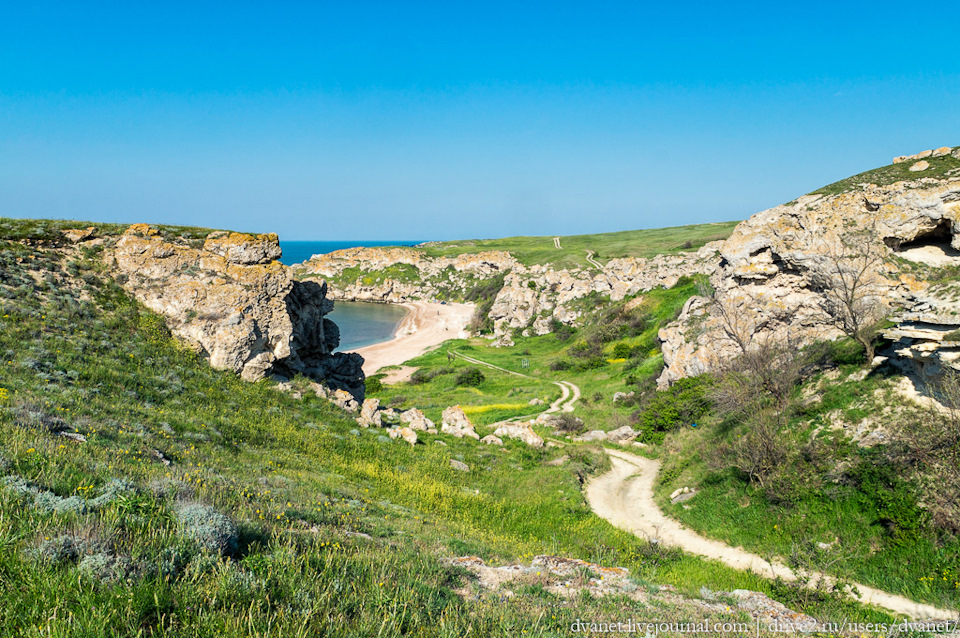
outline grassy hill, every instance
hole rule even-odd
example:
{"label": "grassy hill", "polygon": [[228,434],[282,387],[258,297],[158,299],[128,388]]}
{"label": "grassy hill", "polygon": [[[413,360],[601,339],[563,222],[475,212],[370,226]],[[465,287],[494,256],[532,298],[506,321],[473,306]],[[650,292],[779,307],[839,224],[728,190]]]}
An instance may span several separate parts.
{"label": "grassy hill", "polygon": [[587,251],[594,251],[596,260],[602,263],[614,258],[625,257],[652,257],[658,254],[670,254],[682,251],[694,250],[711,241],[726,239],[738,222],[718,222],[705,224],[585,235],[561,236],[560,241],[561,249],[557,249],[553,237],[511,237],[498,239],[464,240],[444,242],[431,242],[422,249],[429,257],[448,256],[498,250],[511,252],[517,260],[526,265],[549,264],[556,268],[591,267],[586,259]]}
{"label": "grassy hill", "polygon": [[[661,583],[695,598],[708,591],[745,588],[768,593],[820,617],[875,619],[887,617],[828,597],[801,595],[787,587],[643,542],[595,517],[584,503],[579,483],[606,466],[604,456],[590,444],[539,450],[509,440],[502,450],[446,436],[429,437],[415,448],[373,429],[359,429],[351,417],[307,392],[299,399],[277,391],[271,381],[248,384],[229,373],[212,370],[201,358],[172,339],[161,318],[138,305],[110,277],[102,263],[102,249],[65,247],[55,232],[61,222],[0,221],[0,636],[431,636],[498,635],[566,636],[575,618],[648,615],[661,619],[693,614],[697,607],[679,608],[677,599],[654,597]],[[506,600],[497,592],[464,598],[456,591],[472,582],[464,570],[444,562],[449,556],[477,555],[491,562],[528,562],[541,552],[630,568],[633,586],[651,591],[647,604],[624,596],[557,598],[535,578]],[[469,472],[453,469],[451,459],[468,464]],[[547,465],[563,453],[570,458],[564,465]]]}

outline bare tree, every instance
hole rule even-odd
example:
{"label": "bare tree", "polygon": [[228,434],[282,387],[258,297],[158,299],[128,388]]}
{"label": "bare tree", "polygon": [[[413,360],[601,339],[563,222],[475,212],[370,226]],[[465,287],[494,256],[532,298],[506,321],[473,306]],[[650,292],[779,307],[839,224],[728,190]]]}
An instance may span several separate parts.
{"label": "bare tree", "polygon": [[830,322],[840,330],[864,347],[868,363],[873,360],[875,353],[873,342],[879,322],[883,319],[886,310],[880,298],[882,279],[878,271],[884,260],[885,247],[874,227],[841,234],[839,241],[824,253],[820,262],[812,271],[812,281],[822,290],[821,307]]}
{"label": "bare tree", "polygon": [[699,295],[707,300],[709,306],[714,309],[720,320],[721,326],[726,336],[736,344],[742,353],[746,353],[757,327],[755,319],[749,307],[744,304],[736,304],[734,299],[720,297],[717,290],[706,281],[699,281],[697,287]]}

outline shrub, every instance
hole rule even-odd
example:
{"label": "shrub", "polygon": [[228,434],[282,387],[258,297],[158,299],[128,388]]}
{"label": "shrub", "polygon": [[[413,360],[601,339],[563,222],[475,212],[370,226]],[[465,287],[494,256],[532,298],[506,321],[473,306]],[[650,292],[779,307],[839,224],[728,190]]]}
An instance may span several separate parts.
{"label": "shrub", "polygon": [[115,556],[108,554],[98,553],[85,556],[77,566],[81,574],[95,581],[105,584],[112,583],[126,578],[131,575],[134,570],[132,563],[128,558]]}
{"label": "shrub", "polygon": [[570,413],[564,412],[553,422],[556,430],[568,433],[576,433],[581,432],[584,428],[584,422],[581,418],[577,417]]}
{"label": "shrub", "polygon": [[550,332],[554,334],[559,341],[564,342],[569,341],[575,333],[576,329],[560,321],[555,317],[550,320],[549,326]]}
{"label": "shrub", "polygon": [[614,347],[612,353],[613,358],[618,359],[623,359],[630,358],[633,354],[634,350],[629,344],[623,343],[617,343]]}
{"label": "shrub", "polygon": [[572,364],[569,360],[562,359],[552,362],[549,366],[551,370],[556,371],[565,371],[571,369]]}
{"label": "shrub", "polygon": [[232,555],[238,550],[239,535],[238,530],[231,520],[211,507],[200,504],[191,504],[183,507],[178,511],[178,516],[182,530],[185,536],[196,542],[204,549],[224,555]]}
{"label": "shrub", "polygon": [[479,369],[470,367],[461,370],[457,376],[455,382],[457,386],[463,386],[478,387],[485,381],[485,377]]}
{"label": "shrub", "polygon": [[365,394],[368,396],[372,394],[378,393],[383,390],[383,385],[380,376],[374,376],[365,378]]}
{"label": "shrub", "polygon": [[680,379],[665,391],[654,393],[646,399],[642,408],[631,416],[640,427],[644,441],[661,442],[665,433],[682,425],[690,424],[707,413],[710,407],[707,391],[713,382],[712,378],[705,375],[696,377]]}
{"label": "shrub", "polygon": [[43,542],[34,552],[37,559],[55,565],[76,562],[84,552],[87,543],[82,539],[74,535],[68,534],[64,534]]}

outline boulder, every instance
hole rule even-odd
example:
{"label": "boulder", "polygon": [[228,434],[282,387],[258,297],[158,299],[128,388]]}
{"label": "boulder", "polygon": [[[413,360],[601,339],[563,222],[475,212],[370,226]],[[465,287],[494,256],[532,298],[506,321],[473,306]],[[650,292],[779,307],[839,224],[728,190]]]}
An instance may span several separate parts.
{"label": "boulder", "polygon": [[280,258],[281,250],[277,234],[253,235],[241,233],[222,231],[216,231],[209,234],[204,242],[203,249],[223,257],[230,263],[243,265],[266,264]]}
{"label": "boulder", "polygon": [[407,424],[412,429],[418,431],[429,431],[434,429],[434,423],[425,416],[423,412],[416,408],[413,408],[401,413],[399,417],[401,423]]}
{"label": "boulder", "polygon": [[455,459],[451,459],[450,464],[451,468],[460,471],[469,473],[470,469],[468,465],[460,461]]}
{"label": "boulder", "polygon": [[363,427],[382,427],[381,415],[379,409],[380,403],[379,399],[373,398],[369,398],[364,401],[360,410],[360,414],[357,418],[357,422]]}
{"label": "boulder", "polygon": [[930,166],[929,162],[923,160],[917,162],[910,166],[908,170],[912,172],[916,172],[923,171],[929,168]]}
{"label": "boulder", "polygon": [[512,423],[508,422],[499,425],[493,434],[496,437],[505,437],[521,441],[532,447],[541,448],[545,445],[542,438],[534,432],[529,422],[525,423]]}
{"label": "boulder", "polygon": [[640,432],[634,430],[629,426],[622,426],[622,427],[611,431],[607,433],[606,440],[617,443],[623,443],[630,442],[638,436],[639,436]]}
{"label": "boulder", "polygon": [[480,443],[481,442],[488,445],[491,445],[502,446],[504,441],[495,435],[491,434],[480,439]]}
{"label": "boulder", "polygon": [[411,444],[411,446],[415,445],[418,441],[418,435],[410,427],[395,427],[387,430],[388,434],[392,439],[401,438],[405,441]]}
{"label": "boulder", "polygon": [[84,229],[67,229],[60,232],[72,243],[79,243],[94,238],[97,228],[92,226]]}
{"label": "boulder", "polygon": [[442,424],[440,430],[441,433],[448,434],[460,438],[465,436],[479,440],[479,435],[475,432],[474,427],[466,415],[461,407],[459,405],[446,408],[442,414]]}
{"label": "boulder", "polygon": [[592,430],[581,436],[574,439],[575,441],[586,442],[607,441],[607,433],[601,430]]}

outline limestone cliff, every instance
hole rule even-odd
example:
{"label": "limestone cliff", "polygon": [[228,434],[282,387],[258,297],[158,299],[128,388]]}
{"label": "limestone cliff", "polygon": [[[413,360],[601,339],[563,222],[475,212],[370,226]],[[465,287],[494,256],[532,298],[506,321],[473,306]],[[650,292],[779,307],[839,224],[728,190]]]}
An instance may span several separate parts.
{"label": "limestone cliff", "polygon": [[339,330],[325,315],[333,310],[333,301],[327,298],[325,286],[314,282],[297,282],[288,267],[274,260],[281,255],[277,236],[218,232],[209,234],[201,246],[165,239],[145,224],[132,225],[110,251],[114,268],[124,288],[146,306],[164,316],[171,331],[206,355],[214,368],[237,371],[246,380],[258,380],[269,372],[290,375],[298,372],[327,382],[333,388],[344,389],[363,399],[362,358],[354,354],[332,353],[339,343]]}
{"label": "limestone cliff", "polygon": [[[905,360],[917,363],[921,375],[936,375],[943,364],[955,362],[960,355],[960,343],[945,338],[960,326],[960,305],[954,299],[959,286],[955,272],[960,263],[960,151],[947,148],[897,160],[932,158],[922,169],[889,167],[847,180],[838,186],[759,213],[740,224],[720,248],[721,259],[710,280],[716,290],[716,304],[698,296],[689,300],[678,321],[660,332],[666,367],[659,381],[662,388],[677,379],[710,370],[739,352],[720,307],[751,331],[756,342],[769,337],[792,339],[798,345],[843,334],[828,320],[823,310],[824,295],[816,275],[830,265],[825,263],[847,235],[862,229],[870,233],[878,258],[874,273],[878,296],[897,326],[886,334],[897,342],[892,350],[902,364]],[[902,179],[916,173],[915,179]]]}
{"label": "limestone cliff", "polygon": [[658,287],[671,287],[681,276],[711,272],[716,267],[718,242],[713,242],[694,252],[658,256],[651,259],[635,258],[613,259],[601,269],[557,269],[543,265],[526,266],[505,251],[492,251],[446,257],[431,258],[415,248],[355,248],[322,255],[294,267],[299,278],[323,278],[331,284],[330,291],[337,299],[399,303],[407,301],[443,298],[461,299],[472,287],[499,276],[503,276],[503,286],[496,295],[489,313],[498,343],[509,343],[514,329],[529,334],[546,334],[553,319],[571,325],[581,317],[582,311],[576,302],[594,293],[607,296],[615,301]]}

